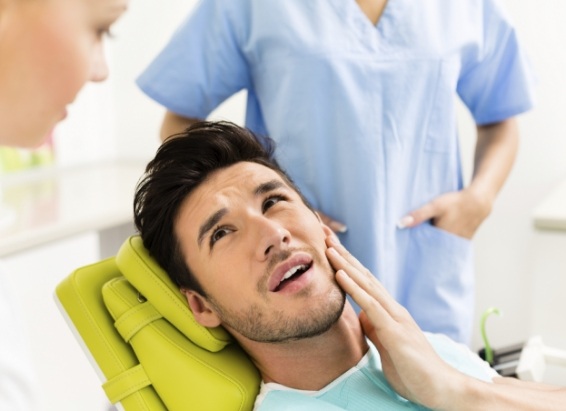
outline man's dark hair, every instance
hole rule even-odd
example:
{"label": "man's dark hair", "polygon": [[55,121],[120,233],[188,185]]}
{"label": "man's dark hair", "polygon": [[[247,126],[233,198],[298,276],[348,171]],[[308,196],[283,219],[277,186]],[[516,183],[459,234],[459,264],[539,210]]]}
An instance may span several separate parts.
{"label": "man's dark hair", "polygon": [[[287,175],[283,172],[272,157],[274,146],[271,140],[262,138],[262,144],[251,131],[229,122],[203,122],[194,123],[183,132],[170,137],[161,145],[152,161],[147,165],[146,170],[136,189],[134,204],[134,221],[146,248],[178,286],[196,291],[205,297],[206,294],[187,265],[174,228],[181,204],[214,171],[225,168],[240,162],[251,162],[263,165],[275,171],[300,194],[298,190]],[[306,205],[310,207],[303,197]]]}

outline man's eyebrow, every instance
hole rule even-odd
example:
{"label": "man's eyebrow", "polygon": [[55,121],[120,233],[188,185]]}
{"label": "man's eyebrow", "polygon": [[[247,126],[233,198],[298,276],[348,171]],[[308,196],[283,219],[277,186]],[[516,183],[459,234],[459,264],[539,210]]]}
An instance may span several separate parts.
{"label": "man's eyebrow", "polygon": [[286,186],[282,181],[274,179],[259,185],[254,191],[254,195],[257,196],[261,195],[280,188],[286,187]]}
{"label": "man's eyebrow", "polygon": [[199,228],[199,233],[197,242],[200,249],[200,247],[205,235],[209,231],[216,225],[225,214],[227,214],[228,210],[227,208],[222,208],[209,217]]}
{"label": "man's eyebrow", "polygon": [[[228,208],[222,208],[209,217],[200,227],[198,236],[197,243],[200,249],[203,240],[207,232],[211,230],[221,219],[224,216],[228,213]],[[282,181],[274,179],[267,182],[263,183],[256,187],[254,191],[254,196],[258,196],[286,186]]]}

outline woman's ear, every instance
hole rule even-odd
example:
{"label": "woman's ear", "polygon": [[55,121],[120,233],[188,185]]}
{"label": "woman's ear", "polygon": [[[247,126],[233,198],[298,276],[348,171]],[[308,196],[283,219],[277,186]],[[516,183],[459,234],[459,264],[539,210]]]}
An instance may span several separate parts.
{"label": "woman's ear", "polygon": [[221,325],[221,320],[214,309],[205,298],[195,291],[185,289],[181,289],[181,291],[185,296],[189,306],[197,322],[207,328],[213,328]]}

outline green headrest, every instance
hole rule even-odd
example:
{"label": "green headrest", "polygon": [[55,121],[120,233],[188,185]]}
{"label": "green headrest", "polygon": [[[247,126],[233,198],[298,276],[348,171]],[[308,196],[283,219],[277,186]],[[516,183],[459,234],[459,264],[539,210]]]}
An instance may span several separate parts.
{"label": "green headrest", "polygon": [[210,329],[197,323],[187,303],[186,299],[165,272],[146,250],[140,237],[136,235],[129,238],[121,247],[116,257],[116,264],[124,276],[159,312],[165,318],[194,343],[199,346],[211,352],[218,352],[231,342],[231,336],[221,327]]}

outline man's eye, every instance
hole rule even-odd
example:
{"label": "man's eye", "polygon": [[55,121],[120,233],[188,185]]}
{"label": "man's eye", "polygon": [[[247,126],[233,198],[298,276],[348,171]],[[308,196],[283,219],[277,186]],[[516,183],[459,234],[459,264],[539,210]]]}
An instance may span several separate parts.
{"label": "man's eye", "polygon": [[276,195],[270,197],[265,200],[262,207],[262,211],[265,212],[274,205],[281,201],[285,201],[286,199],[287,198],[281,195]]}
{"label": "man's eye", "polygon": [[210,239],[210,245],[212,246],[219,240],[230,232],[230,231],[232,231],[225,227],[217,227],[213,232]]}

